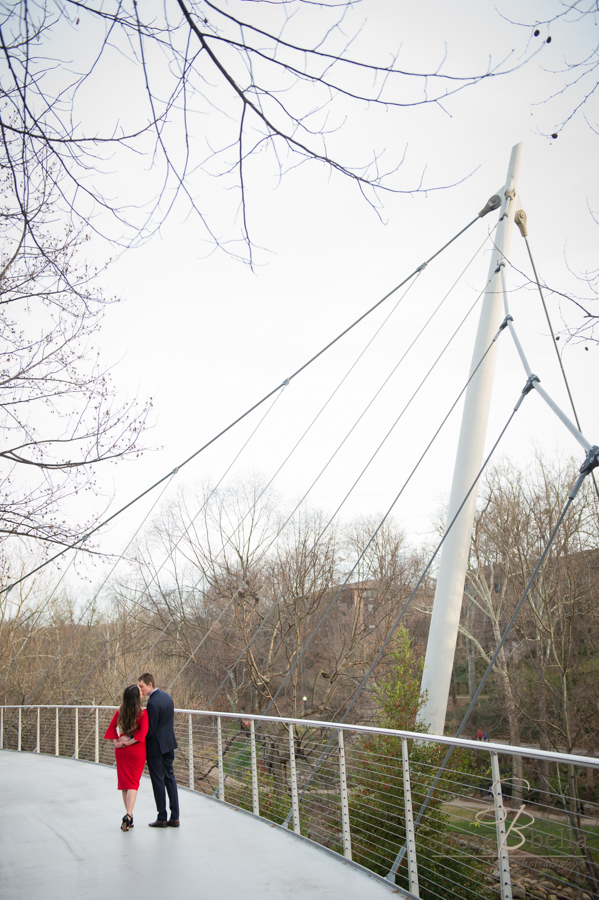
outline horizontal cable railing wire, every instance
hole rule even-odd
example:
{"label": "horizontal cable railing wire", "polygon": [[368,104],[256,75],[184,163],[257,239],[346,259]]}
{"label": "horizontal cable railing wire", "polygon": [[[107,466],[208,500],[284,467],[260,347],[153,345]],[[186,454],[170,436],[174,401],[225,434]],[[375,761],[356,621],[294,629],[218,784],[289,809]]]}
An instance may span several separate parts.
{"label": "horizontal cable railing wire", "polygon": [[[291,811],[295,812],[287,828],[395,882],[401,894],[424,899],[487,900],[494,897],[525,897],[540,900],[596,900],[599,869],[599,806],[595,785],[599,783],[599,758],[365,726],[234,713],[177,709],[174,727],[179,745],[175,760],[175,774],[180,785],[226,803],[282,826]],[[53,755],[114,766],[113,743],[102,738],[117,707],[79,706],[0,706],[0,749]],[[443,771],[414,833],[412,808],[418,810],[430,792],[447,746],[455,747],[450,766]],[[509,886],[500,876],[498,833],[502,822],[509,861]],[[411,862],[407,855],[396,873],[390,874],[398,851],[412,836],[415,851]],[[514,790],[511,761],[516,756],[524,761],[524,775]],[[493,781],[491,759],[497,754],[499,777]]]}

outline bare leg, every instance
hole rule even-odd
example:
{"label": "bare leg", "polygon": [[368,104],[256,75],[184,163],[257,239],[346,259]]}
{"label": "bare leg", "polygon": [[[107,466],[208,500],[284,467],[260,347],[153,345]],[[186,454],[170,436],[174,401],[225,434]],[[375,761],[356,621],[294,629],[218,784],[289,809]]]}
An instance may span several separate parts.
{"label": "bare leg", "polygon": [[138,791],[131,789],[123,792],[126,810],[129,815],[132,815],[136,800]]}

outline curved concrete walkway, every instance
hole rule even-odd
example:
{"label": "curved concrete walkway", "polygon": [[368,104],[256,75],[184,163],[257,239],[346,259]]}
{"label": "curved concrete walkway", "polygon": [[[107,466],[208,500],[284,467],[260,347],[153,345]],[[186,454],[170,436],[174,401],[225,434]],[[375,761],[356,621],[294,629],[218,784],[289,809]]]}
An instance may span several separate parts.
{"label": "curved concrete walkway", "polygon": [[126,834],[119,830],[123,809],[114,769],[73,760],[3,750],[0,755],[0,895],[3,900],[89,900],[105,900],[109,895],[160,900],[175,896],[192,900],[259,900],[291,896],[296,900],[316,897],[325,900],[377,900],[401,893],[391,885],[282,830],[190,791],[181,791],[181,828],[149,829],[146,824],[156,818],[150,782],[143,778],[134,815],[136,828]]}

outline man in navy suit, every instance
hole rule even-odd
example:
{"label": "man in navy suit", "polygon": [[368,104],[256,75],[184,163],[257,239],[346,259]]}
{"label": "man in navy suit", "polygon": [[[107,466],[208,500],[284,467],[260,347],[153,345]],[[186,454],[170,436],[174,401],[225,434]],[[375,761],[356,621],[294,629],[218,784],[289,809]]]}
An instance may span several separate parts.
{"label": "man in navy suit", "polygon": [[[154,676],[148,672],[139,677],[138,686],[142,695],[148,697],[147,708],[149,727],[146,739],[147,763],[157,808],[157,819],[149,827],[180,827],[177,785],[173,770],[174,752],[177,746],[174,728],[174,704],[170,695],[157,689]],[[168,794],[171,816],[167,820],[166,793]]]}

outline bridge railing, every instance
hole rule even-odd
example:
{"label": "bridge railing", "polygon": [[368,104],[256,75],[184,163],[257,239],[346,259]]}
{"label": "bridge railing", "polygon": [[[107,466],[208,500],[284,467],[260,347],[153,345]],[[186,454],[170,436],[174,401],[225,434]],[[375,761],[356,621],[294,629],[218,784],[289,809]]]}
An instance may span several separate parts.
{"label": "bridge railing", "polygon": [[[407,896],[462,900],[528,898],[539,900],[599,900],[599,758],[401,731],[310,720],[177,709],[175,726],[179,743],[174,767],[180,784],[282,826],[388,878]],[[114,765],[113,745],[102,738],[116,707],[80,706],[0,706],[0,749],[41,753]]]}

